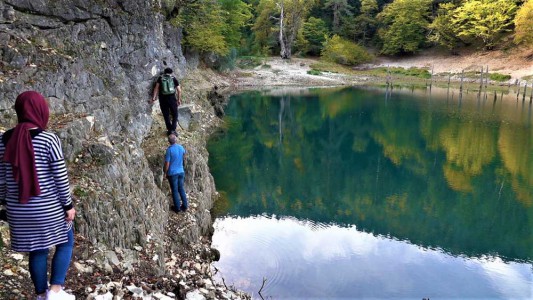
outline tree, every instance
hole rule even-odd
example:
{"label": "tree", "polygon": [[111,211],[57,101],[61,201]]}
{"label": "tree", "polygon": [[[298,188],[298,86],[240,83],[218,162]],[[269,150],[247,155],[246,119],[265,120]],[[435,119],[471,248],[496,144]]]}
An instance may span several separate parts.
{"label": "tree", "polygon": [[224,55],[228,53],[229,49],[228,45],[224,39],[223,30],[225,26],[225,21],[221,7],[217,2],[207,1],[199,1],[188,5],[180,11],[179,15],[170,22],[176,26],[184,27],[184,44],[201,52],[213,52],[220,55]]}
{"label": "tree", "polygon": [[429,37],[429,41],[435,42],[445,47],[453,53],[455,53],[455,50],[460,40],[457,36],[455,27],[453,23],[453,13],[456,6],[452,3],[443,3],[439,8],[437,16],[429,26],[431,33]]}
{"label": "tree", "polygon": [[468,43],[472,42],[476,39],[481,39],[484,48],[489,50],[493,48],[503,33],[511,31],[514,17],[517,7],[514,0],[468,0],[454,11],[453,24],[457,31],[457,35],[464,41]]}
{"label": "tree", "polygon": [[258,13],[253,26],[252,29],[255,37],[254,41],[255,47],[261,54],[269,54],[274,44],[277,39],[274,35],[275,27],[273,16],[276,10],[276,3],[272,0],[261,0],[258,5],[256,9]]}
{"label": "tree", "polygon": [[366,43],[370,36],[374,34],[376,28],[377,22],[375,18],[378,11],[378,5],[376,0],[361,0],[361,4],[360,13],[354,20],[351,31],[354,36],[354,42],[357,37],[361,39],[362,43]]}
{"label": "tree", "polygon": [[303,36],[308,43],[308,48],[306,52],[312,55],[319,55],[323,44],[326,39],[326,37],[329,33],[326,23],[322,19],[311,17],[303,24]]}
{"label": "tree", "polygon": [[292,46],[301,27],[309,11],[315,3],[314,0],[278,0],[277,5],[280,10],[279,27],[280,56],[284,59],[290,59],[292,54]]}
{"label": "tree", "polygon": [[381,23],[381,27],[378,31],[379,36],[383,44],[382,46],[381,53],[389,55],[394,55],[400,53],[414,53],[423,45],[426,40],[425,36],[429,22],[429,16],[432,0],[397,0],[385,6],[382,12],[377,15],[378,19]]}
{"label": "tree", "polygon": [[293,45],[305,19],[315,0],[261,0],[258,7],[259,14],[253,27],[256,33],[256,41],[265,44],[265,42],[274,30],[272,27],[273,21],[277,21],[277,32],[280,49],[280,56],[284,59],[290,59]]}
{"label": "tree", "polygon": [[340,27],[340,23],[343,15],[351,16],[353,15],[351,11],[353,8],[352,6],[348,4],[348,0],[326,0],[324,6],[325,9],[331,9],[333,13],[333,19],[332,24],[333,28],[332,28],[334,33],[339,33]]}
{"label": "tree", "polygon": [[242,36],[242,28],[247,25],[249,21],[253,16],[251,12],[251,5],[244,2],[240,0],[219,0],[222,9],[225,15],[226,23],[224,34],[225,39],[229,46],[234,47],[238,47],[240,44]]}
{"label": "tree", "polygon": [[519,9],[516,16],[514,20],[515,28],[515,41],[517,44],[522,43],[533,45],[533,0],[527,0]]}
{"label": "tree", "polygon": [[332,36],[334,37],[329,38],[328,37],[324,43],[324,47],[322,50],[321,55],[324,60],[333,62],[345,65],[354,65],[370,61],[372,60],[372,56],[362,47],[350,41],[343,39],[337,35]]}
{"label": "tree", "polygon": [[231,47],[238,47],[241,37],[241,29],[252,16],[250,10],[250,6],[239,0],[223,0],[217,1],[201,0],[189,3],[185,6],[180,8],[178,15],[171,20],[171,23],[176,26],[180,26],[184,28],[184,40],[185,44],[201,52],[212,52],[219,55],[226,55]]}

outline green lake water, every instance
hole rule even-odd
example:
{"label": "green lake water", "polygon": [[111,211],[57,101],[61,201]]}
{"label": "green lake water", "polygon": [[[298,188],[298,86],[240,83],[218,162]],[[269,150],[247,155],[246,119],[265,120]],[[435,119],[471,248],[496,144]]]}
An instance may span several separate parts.
{"label": "green lake water", "polygon": [[326,89],[299,89],[246,92],[232,97],[227,107],[224,128],[212,137],[208,145],[210,166],[220,198],[216,201],[213,246],[221,251],[221,260],[214,264],[226,282],[259,297],[280,299],[533,299],[533,120],[531,104],[510,96],[465,94],[458,98],[457,91],[438,90],[426,91],[365,89],[361,88],[330,88]]}

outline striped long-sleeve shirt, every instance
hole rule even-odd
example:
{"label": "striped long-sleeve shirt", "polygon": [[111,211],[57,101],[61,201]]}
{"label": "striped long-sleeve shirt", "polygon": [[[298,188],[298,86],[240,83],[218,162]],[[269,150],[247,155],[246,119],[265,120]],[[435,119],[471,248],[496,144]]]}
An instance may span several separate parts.
{"label": "striped long-sleeve shirt", "polygon": [[[61,145],[59,138],[54,134],[46,131],[36,130],[31,130],[32,142],[34,149],[37,174],[41,192],[39,196],[31,197],[28,203],[24,204],[19,203],[18,194],[18,186],[14,179],[11,165],[0,159],[0,199],[7,207],[7,214],[11,238],[11,246],[14,251],[27,252],[41,249],[45,249],[58,244],[67,242],[67,233],[73,223],[65,221],[65,211],[72,208],[72,202],[68,178]],[[0,136],[0,158],[3,158],[6,144],[12,132],[9,131]]]}

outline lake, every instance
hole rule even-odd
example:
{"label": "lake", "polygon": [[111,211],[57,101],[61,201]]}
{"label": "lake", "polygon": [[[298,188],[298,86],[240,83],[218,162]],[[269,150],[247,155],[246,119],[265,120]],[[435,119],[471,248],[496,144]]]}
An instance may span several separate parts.
{"label": "lake", "polygon": [[499,94],[482,95],[437,89],[430,91],[350,88],[294,89],[246,92],[231,97],[227,107],[224,126],[208,142],[209,162],[220,197],[215,204],[215,231],[212,245],[221,252],[221,260],[215,263],[218,279],[250,293],[256,298],[287,299],[533,299],[533,147],[532,104]]}

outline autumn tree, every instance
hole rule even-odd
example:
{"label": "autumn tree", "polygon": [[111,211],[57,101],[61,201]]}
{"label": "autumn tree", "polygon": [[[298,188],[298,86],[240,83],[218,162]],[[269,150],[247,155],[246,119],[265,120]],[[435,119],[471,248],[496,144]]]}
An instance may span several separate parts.
{"label": "autumn tree", "polygon": [[453,19],[454,9],[457,7],[452,3],[445,3],[440,6],[438,10],[437,15],[433,21],[429,26],[431,33],[429,37],[429,40],[438,44],[445,47],[453,53],[456,53],[456,48],[460,41],[461,40],[457,37],[456,28],[453,23]]}
{"label": "autumn tree", "polygon": [[517,7],[514,0],[468,0],[454,10],[453,22],[452,25],[456,28],[458,37],[467,43],[471,43],[479,39],[482,43],[485,49],[492,49],[501,37],[503,33],[512,31],[513,22]]}
{"label": "autumn tree", "polygon": [[385,6],[383,10],[377,17],[381,24],[381,28],[377,31],[382,43],[381,53],[389,55],[394,55],[400,53],[413,53],[419,50],[426,40],[426,34],[429,23],[429,17],[432,0],[397,0]]}
{"label": "autumn tree", "polygon": [[324,44],[324,48],[322,49],[321,56],[324,60],[341,64],[346,65],[356,65],[362,63],[370,62],[373,58],[364,48],[350,41],[344,39],[337,35],[332,36],[334,37],[327,38]]}
{"label": "autumn tree", "polygon": [[188,3],[179,9],[179,13],[170,21],[174,25],[184,28],[184,44],[201,52],[212,52],[219,55],[227,55],[231,47],[238,47],[241,39],[241,29],[248,21],[252,17],[249,5],[239,0],[221,0],[217,1],[203,0]]}
{"label": "autumn tree", "polygon": [[522,43],[533,45],[533,0],[527,0],[523,4],[518,11],[514,20],[515,28],[515,41],[517,44]]}
{"label": "autumn tree", "polygon": [[229,46],[234,47],[239,47],[242,37],[242,28],[248,25],[248,23],[253,17],[251,10],[251,5],[244,2],[240,0],[219,0],[219,2],[223,11],[225,19],[224,37]]}

